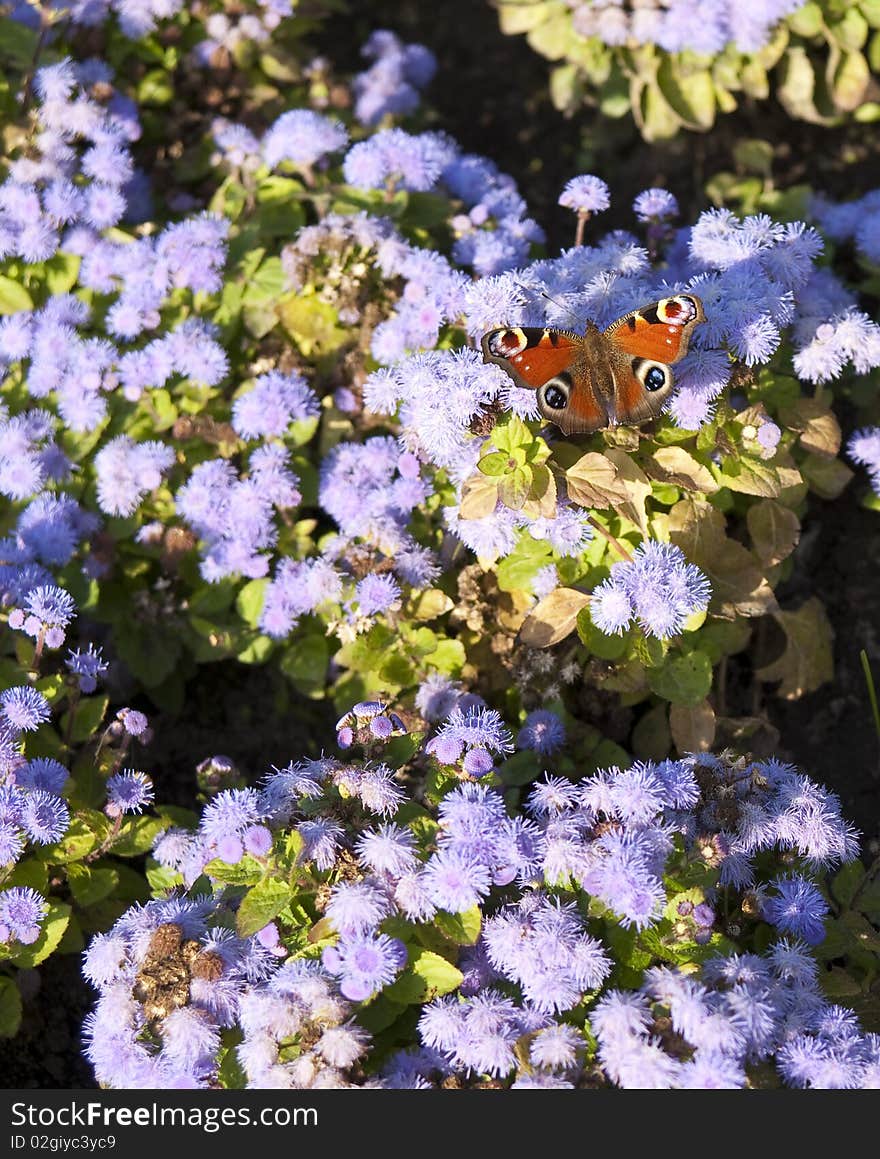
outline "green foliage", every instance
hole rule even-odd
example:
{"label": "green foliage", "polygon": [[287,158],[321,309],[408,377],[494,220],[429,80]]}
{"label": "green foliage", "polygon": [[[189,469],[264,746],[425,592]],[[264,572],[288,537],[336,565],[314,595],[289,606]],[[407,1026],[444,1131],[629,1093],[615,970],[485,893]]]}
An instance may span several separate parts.
{"label": "green foliage", "polygon": [[650,143],[672,137],[682,130],[708,131],[720,113],[729,113],[742,104],[776,97],[791,117],[820,125],[836,125],[850,116],[861,122],[874,122],[880,115],[880,108],[871,91],[880,51],[880,25],[875,0],[811,0],[781,22],[758,51],[744,52],[731,42],[712,56],[686,50],[670,52],[650,43],[604,44],[598,35],[582,35],[573,23],[570,6],[560,0],[503,0],[497,5],[502,33],[525,36],[531,48],[552,63],[550,89],[555,107],[571,115],[587,103],[609,118],[632,117],[641,135]]}

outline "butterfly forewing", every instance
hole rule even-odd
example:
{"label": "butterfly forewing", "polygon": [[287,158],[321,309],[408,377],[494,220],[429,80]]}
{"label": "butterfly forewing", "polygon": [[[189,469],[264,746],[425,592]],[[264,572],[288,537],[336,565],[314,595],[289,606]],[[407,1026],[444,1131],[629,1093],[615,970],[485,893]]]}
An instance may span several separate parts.
{"label": "butterfly forewing", "polygon": [[700,299],[683,294],[661,300],[631,312],[615,322],[604,331],[604,335],[619,349],[640,358],[671,364],[685,356],[693,328],[705,319]]}
{"label": "butterfly forewing", "polygon": [[519,328],[510,327],[491,330],[482,338],[482,348],[485,360],[499,365],[518,381],[518,385],[535,390],[571,366],[577,355],[578,348],[582,341],[580,337],[564,331],[533,327]]}

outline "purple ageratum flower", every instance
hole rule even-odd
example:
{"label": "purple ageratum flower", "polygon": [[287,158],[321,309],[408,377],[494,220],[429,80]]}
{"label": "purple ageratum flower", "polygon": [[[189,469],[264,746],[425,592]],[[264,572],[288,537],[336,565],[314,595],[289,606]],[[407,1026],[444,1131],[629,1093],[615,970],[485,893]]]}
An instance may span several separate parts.
{"label": "purple ageratum flower", "polygon": [[283,438],[291,423],[317,417],[320,409],[317,397],[300,374],[294,373],[287,375],[274,371],[256,378],[253,389],[237,398],[233,404],[232,425],[238,435],[248,440],[267,437]]}
{"label": "purple ageratum flower", "polygon": [[174,463],[175,455],[173,449],[158,441],[136,443],[126,435],[120,435],[109,442],[95,457],[99,506],[109,515],[126,517],[134,513],[145,495],[159,487],[163,475]]}
{"label": "purple ageratum flower", "polygon": [[457,685],[446,676],[439,673],[431,673],[421,684],[415,698],[415,706],[427,722],[435,723],[447,717],[456,705],[462,694]]}
{"label": "purple ageratum flower", "polygon": [[386,874],[392,878],[397,878],[414,869],[418,863],[415,850],[416,846],[415,838],[410,830],[393,823],[380,824],[375,830],[368,830],[359,837],[355,846],[359,863],[367,867],[377,874]]}
{"label": "purple ageratum flower", "polygon": [[342,936],[336,944],[325,949],[322,955],[322,964],[331,975],[339,979],[341,993],[352,1001],[364,1001],[377,991],[390,984],[407,961],[406,947],[398,939],[375,933],[353,933]]}
{"label": "purple ageratum flower", "polygon": [[452,849],[443,849],[433,855],[427,863],[423,875],[428,897],[435,906],[450,913],[461,913],[477,905],[488,894],[491,884],[490,870],[484,865]]}
{"label": "purple ageratum flower", "polygon": [[798,875],[786,877],[777,877],[772,884],[777,896],[765,897],[762,907],[762,917],[783,932],[801,938],[811,945],[819,945],[825,938],[824,919],[828,912],[828,904],[814,883]]}
{"label": "purple ageratum flower", "polygon": [[557,714],[545,709],[537,709],[528,714],[517,736],[516,744],[519,749],[531,749],[541,755],[548,755],[558,750],[564,745],[566,738],[565,727]]}
{"label": "purple ageratum flower", "polygon": [[640,221],[647,222],[662,220],[677,216],[679,212],[679,208],[676,198],[667,190],[660,188],[652,187],[640,193],[634,200],[633,209]]}
{"label": "purple ageratum flower", "polygon": [[273,124],[263,137],[262,146],[263,159],[270,169],[276,168],[286,160],[294,165],[310,167],[324,157],[345,147],[348,142],[348,133],[340,122],[308,109],[296,109],[282,114]]}
{"label": "purple ageratum flower", "polygon": [[610,206],[610,194],[607,184],[599,178],[593,175],[582,175],[569,180],[558,200],[559,205],[571,209],[580,214],[585,214],[605,211]]}
{"label": "purple ageratum flower", "polygon": [[345,832],[337,822],[324,818],[317,818],[313,820],[301,821],[294,826],[304,841],[303,860],[313,860],[317,869],[323,871],[331,868],[335,863],[339,846]]}
{"label": "purple ageratum flower", "polygon": [[394,577],[387,574],[373,574],[366,576],[357,583],[355,590],[355,597],[360,615],[369,616],[376,615],[386,611],[399,601],[401,596],[401,589]]}
{"label": "purple ageratum flower", "polygon": [[611,969],[611,962],[598,941],[589,935],[573,904],[562,904],[536,893],[523,900],[518,906],[508,907],[484,923],[483,934],[490,962],[496,970],[521,986],[526,999],[539,1010],[560,1012],[577,1004],[583,992],[599,988]]}
{"label": "purple ageratum flower", "polygon": [[55,793],[40,789],[27,791],[22,806],[20,823],[30,840],[39,845],[50,845],[58,841],[68,829],[70,821],[70,814],[66,803]]}
{"label": "purple ageratum flower", "polygon": [[144,738],[149,729],[149,721],[145,713],[126,707],[117,711],[116,719],[120,722],[128,735],[138,739]]}
{"label": "purple ageratum flower", "polygon": [[37,640],[42,633],[46,647],[57,648],[63,644],[65,637],[65,630],[76,613],[76,606],[71,596],[63,589],[54,585],[47,585],[31,589],[26,596],[23,609],[15,609],[9,616],[10,627],[23,629],[26,634]]}
{"label": "purple ageratum flower", "polygon": [[378,882],[361,881],[359,882],[342,882],[335,886],[325,912],[336,930],[342,934],[360,933],[376,927],[386,917],[392,912],[393,904],[387,892]]}
{"label": "purple ageratum flower", "polygon": [[200,823],[200,832],[210,842],[215,842],[227,836],[238,836],[250,826],[259,822],[264,815],[259,793],[254,789],[224,789],[205,806]]}
{"label": "purple ageratum flower", "polygon": [[418,44],[404,44],[392,31],[378,30],[370,36],[361,51],[363,56],[374,61],[372,67],[354,77],[355,115],[363,125],[376,125],[387,115],[402,115],[414,111],[419,102],[419,90],[429,83],[436,70],[436,58],[426,47]]}
{"label": "purple ageratum flower", "polygon": [[31,758],[24,767],[16,770],[15,777],[15,782],[20,788],[35,789],[40,789],[56,795],[60,794],[69,776],[68,770],[58,761],[53,758]]}
{"label": "purple ageratum flower", "polygon": [[27,686],[18,686],[5,690],[0,696],[0,716],[8,726],[17,731],[34,731],[51,716],[49,705],[44,695],[35,689]]}
{"label": "purple ageratum flower", "polygon": [[8,941],[13,938],[23,944],[31,944],[36,941],[40,933],[40,926],[48,912],[48,905],[45,899],[34,889],[27,887],[14,887],[0,892],[0,941]]}
{"label": "purple ageratum flower", "polygon": [[707,609],[711,593],[709,581],[697,567],[687,562],[680,548],[670,544],[646,540],[636,549],[633,560],[612,565],[610,577],[596,588],[592,594],[590,613],[594,623],[606,634],[620,634],[636,619],[647,634],[662,638],[681,633],[688,616]]}
{"label": "purple ageratum flower", "polygon": [[491,988],[463,1002],[452,996],[436,999],[424,1008],[419,1021],[419,1033],[424,1045],[443,1053],[455,1067],[478,1074],[505,1075],[516,1067],[515,1044],[529,1028],[525,1012],[510,999]]}
{"label": "purple ageratum flower", "polygon": [[477,708],[464,711],[457,705],[450,714],[448,719],[426,746],[426,751],[445,764],[457,763],[465,749],[480,748],[503,756],[514,750],[510,734],[497,710]]}
{"label": "purple ageratum flower", "polygon": [[87,694],[96,691],[98,679],[107,672],[109,665],[103,658],[102,648],[89,643],[84,653],[80,648],[73,650],[68,650],[68,657],[65,662],[69,672],[78,678],[80,691]]}
{"label": "purple ageratum flower", "polygon": [[125,770],[110,777],[107,782],[107,811],[115,816],[130,813],[139,813],[154,800],[153,782],[146,774],[135,770]]}
{"label": "purple ageratum flower", "polygon": [[864,428],[854,433],[847,442],[847,450],[851,459],[858,464],[867,467],[873,490],[880,496],[880,426]]}
{"label": "purple ageratum flower", "polygon": [[456,150],[446,138],[436,133],[409,134],[399,129],[380,130],[367,140],[355,144],[346,155],[343,167],[345,179],[350,185],[369,189],[382,188],[389,180],[395,180],[405,189],[411,192],[427,192],[436,185],[445,167],[454,157]]}

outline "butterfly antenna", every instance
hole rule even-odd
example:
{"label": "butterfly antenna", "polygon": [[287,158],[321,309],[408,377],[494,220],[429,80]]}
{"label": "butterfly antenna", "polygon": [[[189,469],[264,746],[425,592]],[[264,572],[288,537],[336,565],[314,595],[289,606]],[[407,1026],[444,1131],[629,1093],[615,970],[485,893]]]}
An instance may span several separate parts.
{"label": "butterfly antenna", "polygon": [[569,307],[560,302],[545,290],[541,290],[541,296],[556,305],[559,310],[568,314],[576,326],[580,326],[580,320],[575,314],[573,310]]}

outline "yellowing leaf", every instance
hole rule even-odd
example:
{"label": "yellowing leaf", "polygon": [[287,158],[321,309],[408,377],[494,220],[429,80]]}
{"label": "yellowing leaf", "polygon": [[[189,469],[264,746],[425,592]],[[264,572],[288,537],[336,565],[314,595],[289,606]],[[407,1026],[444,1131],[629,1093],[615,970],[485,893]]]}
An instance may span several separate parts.
{"label": "yellowing leaf", "polygon": [[519,640],[531,648],[545,648],[550,647],[564,639],[577,627],[577,615],[589,602],[590,598],[588,594],[569,588],[558,588],[540,601],[523,623],[519,633]]}
{"label": "yellowing leaf", "polygon": [[669,714],[669,723],[672,737],[679,754],[708,751],[712,746],[715,738],[716,726],[714,710],[706,699],[695,705],[671,704]]}
{"label": "yellowing leaf", "polygon": [[647,538],[648,530],[645,503],[651,492],[651,485],[645,473],[637,466],[626,452],[617,448],[608,448],[606,455],[617,468],[619,478],[623,483],[626,493],[626,501],[614,504],[616,510],[638,526],[643,535]]}
{"label": "yellowing leaf", "polygon": [[730,619],[740,616],[759,616],[777,608],[775,597],[755,557],[741,544],[727,537],[724,515],[707,501],[689,498],[675,505],[669,513],[670,541],[680,547],[689,561],[697,565],[709,577],[713,590],[710,611]]}
{"label": "yellowing leaf", "polygon": [[805,602],[797,611],[774,611],[773,616],[786,635],[785,649],[779,658],[755,672],[759,679],[766,682],[781,681],[777,694],[786,699],[795,699],[818,688],[833,677],[832,639],[833,632],[821,601],[814,597]]}
{"label": "yellowing leaf", "polygon": [[645,464],[648,477],[692,491],[708,494],[718,490],[718,485],[710,471],[683,448],[678,446],[660,447]]}
{"label": "yellowing leaf", "polygon": [[786,426],[800,433],[800,444],[806,451],[822,456],[833,457],[838,454],[841,444],[841,431],[838,421],[825,403],[816,398],[802,398],[792,405],[783,409],[781,417]]}
{"label": "yellowing leaf", "polygon": [[455,605],[450,597],[440,589],[432,588],[421,592],[413,602],[413,618],[417,621],[429,621],[435,619],[451,609]]}
{"label": "yellowing leaf", "polygon": [[477,519],[486,517],[494,513],[498,500],[499,494],[497,482],[488,476],[478,474],[467,480],[462,489],[462,497],[459,512],[461,519]]}
{"label": "yellowing leaf", "polygon": [[755,552],[762,563],[768,566],[774,566],[789,556],[800,540],[800,521],[792,510],[773,500],[765,500],[750,507],[747,513],[747,523]]}
{"label": "yellowing leaf", "polygon": [[616,465],[608,456],[594,452],[589,452],[577,460],[565,473],[568,495],[571,501],[587,508],[607,509],[627,499],[627,490],[619,475]]}

